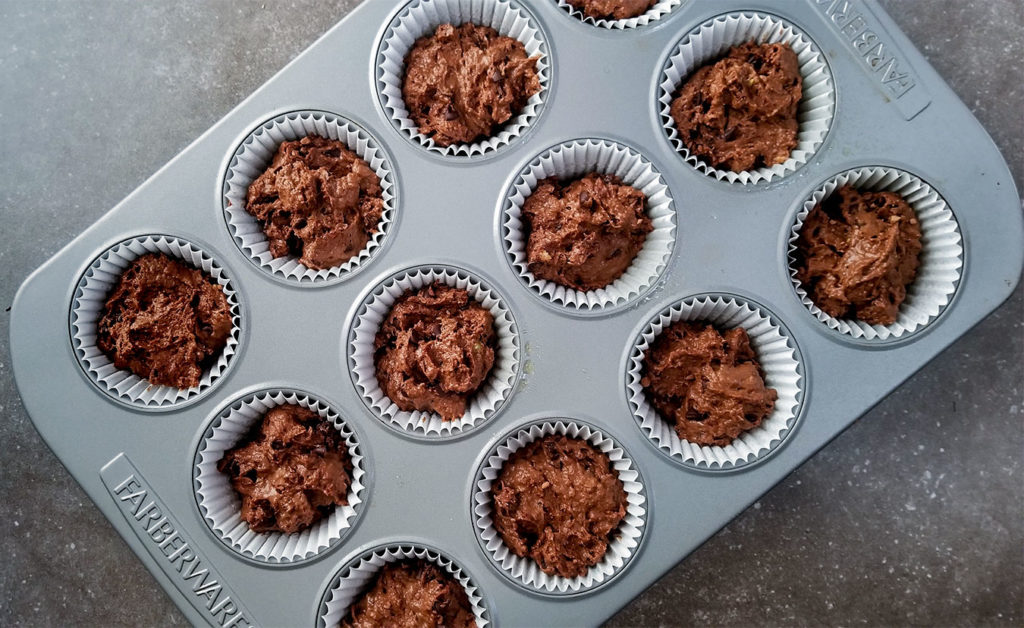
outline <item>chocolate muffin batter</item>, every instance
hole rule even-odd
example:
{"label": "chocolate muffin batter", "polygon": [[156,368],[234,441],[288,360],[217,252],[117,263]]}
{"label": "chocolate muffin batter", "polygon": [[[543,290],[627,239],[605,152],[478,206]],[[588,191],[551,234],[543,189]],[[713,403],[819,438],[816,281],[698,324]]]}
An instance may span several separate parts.
{"label": "chocolate muffin batter", "polygon": [[645,13],[657,0],[567,0],[570,5],[583,12],[586,16],[596,19],[617,20],[635,17]]}
{"label": "chocolate muffin batter", "polygon": [[907,291],[916,276],[922,247],[920,225],[912,208],[900,195],[890,192],[859,191],[850,187],[843,187],[814,208],[807,217],[798,238],[795,265],[797,276],[814,303],[830,316],[841,318],[855,318],[871,324],[889,325],[895,322]]}
{"label": "chocolate muffin batter", "polygon": [[499,35],[493,28],[466,23],[459,26],[441,24],[432,35],[417,40],[405,59],[405,75],[403,85],[403,98],[410,117],[419,126],[419,131],[443,147],[458,143],[470,143],[493,135],[498,128],[519,113],[531,96],[540,91],[540,83],[536,69],[537,57],[528,58],[524,45],[514,38]]}
{"label": "chocolate muffin batter", "polygon": [[693,154],[714,168],[737,172],[775,165],[786,161],[797,144],[797,113],[802,94],[802,81],[797,57],[788,44],[757,44],[749,42],[730,49],[725,57],[714,63],[700,68],[684,83],[670,110],[682,141]]}
{"label": "chocolate muffin batter", "polygon": [[674,423],[678,437],[696,444],[726,446],[743,433],[759,426],[773,410],[777,395],[776,390],[766,387],[761,369],[745,329],[738,327],[722,331],[709,324],[680,321],[667,328],[657,337],[645,356],[642,384],[649,400],[664,420]]}
{"label": "chocolate muffin batter", "polygon": [[370,589],[351,607],[347,616],[341,623],[341,628],[373,628],[385,626],[391,628],[475,628],[476,623],[467,594],[462,586],[434,564],[421,560],[409,560],[388,564],[383,568]]}
{"label": "chocolate muffin batter", "polygon": [[120,369],[127,369],[153,384],[187,388],[199,385],[203,371],[214,363],[227,343],[232,326],[230,307],[220,285],[202,271],[163,254],[146,254],[136,259],[125,269],[104,305],[97,327],[97,347]]}
{"label": "chocolate muffin batter", "polygon": [[645,209],[645,196],[641,191],[623,183],[616,176],[591,173],[580,179],[565,183],[553,178],[542,180],[524,204],[522,212],[527,238],[527,259],[529,269],[535,276],[583,291],[606,287],[620,277],[632,263],[653,228]]}
{"label": "chocolate muffin batter", "polygon": [[309,268],[322,269],[340,265],[359,253],[378,229],[383,211],[382,191],[379,178],[367,163],[347,148],[343,142],[309,135],[297,141],[287,141],[280,145],[269,168],[249,186],[246,211],[255,217],[267,238],[273,257],[293,256]]}
{"label": "chocolate muffin batter", "polygon": [[496,336],[492,314],[462,289],[435,282],[415,291],[408,292],[398,299],[383,322],[375,338],[376,375],[381,389],[402,410],[435,412],[445,420],[456,420],[465,413],[468,400],[484,382],[492,369],[495,357]]}
{"label": "chocolate muffin batter", "polygon": [[494,525],[505,543],[516,555],[533,559],[544,573],[570,578],[581,576],[601,561],[626,512],[627,498],[624,488],[608,457],[584,440],[554,434],[535,441],[516,451],[504,465],[492,491],[494,507]]}
{"label": "chocolate muffin batter", "polygon": [[343,437],[331,423],[314,412],[297,405],[285,404],[270,409],[252,433],[237,446],[226,452],[218,464],[218,470],[228,475],[242,502],[241,516],[255,532],[272,532],[295,533],[307,528],[329,514],[336,506],[348,504],[347,494],[351,481],[349,473],[352,466]]}

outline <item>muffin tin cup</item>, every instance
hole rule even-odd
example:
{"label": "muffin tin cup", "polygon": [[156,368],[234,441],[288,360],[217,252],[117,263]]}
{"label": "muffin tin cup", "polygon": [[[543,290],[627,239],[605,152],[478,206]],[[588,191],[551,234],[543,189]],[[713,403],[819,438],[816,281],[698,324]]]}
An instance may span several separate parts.
{"label": "muffin tin cup", "polygon": [[[668,187],[659,173],[650,162],[633,149],[610,140],[598,139],[579,139],[563,143],[546,150],[529,162],[507,189],[502,205],[502,239],[507,258],[522,282],[538,295],[570,311],[581,313],[596,312],[635,301],[656,283],[665,269],[675,241],[675,211]],[[589,291],[582,291],[537,277],[529,271],[526,252],[527,240],[522,219],[523,205],[536,188],[539,181],[549,177],[564,179],[579,178],[590,172],[616,175],[625,183],[643,191],[646,197],[646,210],[654,228],[647,236],[644,245],[622,276],[606,287]]]}
{"label": "muffin tin cup", "polygon": [[[516,0],[412,0],[397,13],[383,34],[377,53],[376,89],[385,114],[402,135],[426,149],[447,157],[477,157],[499,149],[524,133],[540,113],[549,89],[551,68],[549,47],[536,19]],[[541,89],[531,97],[520,112],[498,129],[496,135],[476,142],[456,144],[444,147],[419,132],[417,123],[409,117],[402,91],[406,56],[418,39],[432,34],[438,26],[447,23],[457,26],[468,22],[493,28],[501,35],[511,37],[522,42],[529,57],[539,56],[536,67]]]}
{"label": "muffin tin cup", "polygon": [[[321,285],[346,278],[368,262],[381,247],[393,223],[396,210],[394,168],[382,146],[366,131],[340,115],[320,110],[303,110],[278,115],[257,126],[238,146],[230,159],[223,183],[223,207],[225,219],[236,245],[257,267],[273,276],[303,285]],[[380,222],[363,249],[343,264],[324,269],[306,267],[293,255],[274,257],[270,250],[268,240],[255,217],[245,211],[249,186],[270,166],[278,148],[286,141],[294,141],[308,136],[317,136],[340,141],[367,163],[379,178],[382,190],[383,210]]]}
{"label": "muffin tin cup", "polygon": [[[647,323],[636,339],[628,361],[626,377],[627,395],[635,421],[642,431],[663,453],[676,462],[692,468],[704,470],[726,470],[740,467],[763,459],[778,447],[793,429],[799,413],[806,385],[798,347],[774,316],[757,304],[734,296],[718,295],[700,295],[686,298],[662,310]],[[766,386],[776,389],[778,395],[773,412],[756,429],[746,431],[726,447],[700,445],[682,439],[677,435],[673,424],[663,419],[649,402],[641,382],[646,352],[664,329],[681,320],[707,322],[723,329],[745,327],[764,374]]]}
{"label": "muffin tin cup", "polygon": [[[738,12],[720,16],[707,21],[685,35],[665,63],[659,87],[657,104],[664,129],[670,142],[685,161],[702,173],[729,182],[747,184],[772,181],[793,172],[808,162],[823,143],[833,120],[836,101],[834,82],[831,71],[821,50],[807,35],[785,20],[769,14],[753,12]],[[799,105],[797,145],[784,163],[741,172],[716,169],[691,152],[680,137],[670,110],[680,88],[694,71],[721,58],[730,48],[750,41],[760,44],[788,43],[797,56],[803,81],[803,95]]]}
{"label": "muffin tin cup", "polygon": [[[162,235],[146,235],[127,239],[109,248],[96,258],[80,278],[71,303],[70,330],[75,356],[88,377],[101,391],[118,401],[141,409],[162,410],[178,406],[207,392],[228,368],[238,348],[241,331],[241,311],[235,288],[225,270],[204,250],[184,239]],[[126,268],[136,259],[149,253],[159,253],[180,260],[212,277],[222,288],[232,314],[232,327],[225,346],[215,362],[203,372],[198,386],[183,388],[154,384],[126,369],[119,369],[97,346],[98,324],[102,316],[106,301]]]}
{"label": "muffin tin cup", "polygon": [[317,628],[332,628],[340,625],[347,615],[350,607],[366,592],[380,572],[387,564],[407,560],[425,560],[438,566],[463,587],[469,600],[478,628],[483,628],[491,623],[489,614],[477,587],[467,573],[453,560],[436,550],[412,543],[384,545],[367,551],[347,562],[332,579],[322,600],[317,617]]}
{"label": "muffin tin cup", "polygon": [[[646,491],[638,468],[618,443],[594,427],[572,419],[552,419],[515,428],[507,438],[499,442],[487,455],[477,473],[472,504],[474,522],[481,545],[493,564],[509,579],[529,590],[549,595],[567,595],[588,592],[615,578],[623,571],[636,551],[642,539],[648,514]],[[603,559],[583,576],[568,578],[544,573],[533,559],[515,555],[503,541],[492,520],[493,506],[491,490],[504,465],[515,452],[538,439],[554,435],[560,435],[585,440],[609,457],[627,495],[626,513]]]}
{"label": "muffin tin cup", "polygon": [[[457,436],[467,432],[497,413],[511,395],[519,371],[520,345],[517,325],[503,297],[473,273],[456,267],[439,264],[410,268],[392,275],[374,287],[358,310],[349,340],[348,360],[353,379],[361,398],[374,415],[392,427],[418,438],[435,439]],[[378,331],[397,299],[407,292],[416,290],[436,281],[467,291],[471,297],[492,313],[496,335],[495,361],[488,377],[468,403],[466,413],[459,419],[447,421],[433,412],[401,410],[380,388],[376,375],[374,342]]]}
{"label": "muffin tin cup", "polygon": [[[329,404],[308,393],[292,389],[270,389],[247,395],[232,402],[218,413],[206,429],[195,455],[193,473],[196,501],[203,519],[217,538],[228,547],[249,559],[270,564],[289,564],[311,558],[335,546],[352,526],[365,500],[365,461],[355,433]],[[343,437],[352,465],[347,505],[336,506],[329,516],[323,518],[305,530],[292,534],[277,532],[254,532],[240,516],[241,502],[227,475],[216,468],[227,451],[237,446],[272,408],[286,404],[293,404],[311,410],[330,422]]]}
{"label": "muffin tin cup", "polygon": [[[952,299],[959,283],[964,260],[962,239],[956,218],[942,197],[929,185],[917,177],[900,169],[884,167],[863,167],[845,171],[831,178],[814,191],[795,217],[789,241],[788,258],[791,280],[799,299],[817,319],[832,329],[856,339],[868,341],[881,341],[898,339],[922,330],[939,316]],[[915,212],[920,226],[922,247],[919,267],[914,281],[908,286],[906,299],[900,307],[897,321],[889,325],[875,325],[854,319],[839,319],[829,315],[816,306],[796,276],[795,259],[798,238],[804,222],[812,209],[842,186],[850,186],[860,190],[894,192],[904,198]]]}
{"label": "muffin tin cup", "polygon": [[557,5],[574,17],[588,24],[602,28],[611,29],[630,29],[644,26],[660,20],[681,4],[684,0],[660,0],[652,5],[647,11],[636,17],[612,20],[595,18],[585,15],[583,11],[575,7],[565,0],[555,0]]}

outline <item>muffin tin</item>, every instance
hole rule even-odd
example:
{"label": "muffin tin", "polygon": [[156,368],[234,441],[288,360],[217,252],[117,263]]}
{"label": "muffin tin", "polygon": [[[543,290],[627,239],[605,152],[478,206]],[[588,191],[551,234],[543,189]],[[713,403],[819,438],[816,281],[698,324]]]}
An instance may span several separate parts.
{"label": "muffin tin", "polygon": [[[615,612],[1004,300],[1020,278],[1024,237],[1017,193],[1004,161],[980,126],[874,1],[671,1],[657,18],[616,26],[582,20],[555,0],[501,0],[527,16],[543,44],[548,66],[545,94],[522,129],[491,149],[445,153],[426,146],[395,119],[378,92],[382,43],[391,24],[409,9],[385,0],[368,0],[26,281],[12,307],[11,342],[15,376],[26,408],[42,436],[191,621],[216,625],[321,625],[337,616],[353,574],[388,556],[415,555],[437,561],[470,588],[479,619],[500,625],[597,624]],[[765,181],[720,178],[687,162],[663,125],[660,87],[685,37],[727,14],[739,22],[760,16],[792,25],[820,51],[834,85],[834,110],[823,140],[803,163]],[[840,174],[863,167],[903,171],[930,187],[955,219],[952,284],[945,304],[910,334],[852,334],[816,317],[790,280],[789,238],[808,201]],[[506,208],[518,178],[540,155],[565,144],[621,145],[640,156],[663,181],[674,216],[674,231],[664,268],[613,307],[572,308],[530,287],[507,250]],[[94,264],[119,243],[147,236],[150,241],[182,242],[231,280],[238,328],[230,362],[200,391],[152,403],[135,403],[98,385],[75,336],[73,306]],[[299,394],[331,410],[359,446],[364,474],[355,511],[328,541],[311,551],[282,548],[286,561],[262,560],[258,543],[241,552],[210,525],[197,495],[197,461],[208,434],[245,402],[268,395]],[[380,155],[393,205],[387,230],[355,267],[303,282],[301,270],[268,268],[241,238],[224,206],[231,171],[253,131],[304,112],[324,112]],[[465,429],[433,433],[398,427],[365,394],[351,368],[356,324],[384,285],[412,268],[474,278],[507,308],[510,358],[506,392]],[[485,537],[478,487],[505,444],[535,425],[571,426],[610,440],[639,484],[629,558],[581,586],[550,589],[503,566]],[[665,316],[730,303],[763,316],[746,319],[776,326],[792,366],[792,410],[762,442],[730,456],[711,451],[676,454],[653,440],[631,381],[636,347]]]}

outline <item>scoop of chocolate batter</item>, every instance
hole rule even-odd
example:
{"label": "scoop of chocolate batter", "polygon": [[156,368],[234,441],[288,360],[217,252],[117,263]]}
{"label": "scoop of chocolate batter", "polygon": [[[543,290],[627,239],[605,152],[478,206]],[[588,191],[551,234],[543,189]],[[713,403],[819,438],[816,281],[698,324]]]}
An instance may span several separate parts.
{"label": "scoop of chocolate batter", "polygon": [[296,141],[287,141],[280,145],[269,168],[249,186],[246,211],[255,217],[268,240],[273,257],[294,256],[308,268],[321,269],[342,264],[361,251],[376,231],[383,212],[382,190],[379,179],[368,163],[346,148],[343,142],[316,136],[308,136]]}
{"label": "scoop of chocolate batter", "polygon": [[726,446],[743,433],[759,426],[773,410],[777,395],[776,390],[766,387],[761,369],[745,329],[738,327],[722,331],[709,324],[680,321],[667,328],[657,337],[645,356],[642,384],[649,400],[664,420],[674,423],[679,438],[696,444]]}
{"label": "scoop of chocolate batter", "polygon": [[445,420],[456,420],[465,413],[467,401],[488,377],[494,362],[496,338],[493,315],[464,290],[436,282],[415,291],[408,292],[398,299],[383,322],[375,338],[376,377],[383,391],[400,409],[436,412]]}
{"label": "scoop of chocolate batter", "polygon": [[653,228],[645,209],[645,196],[641,191],[623,183],[616,176],[591,173],[580,179],[565,183],[553,178],[542,180],[524,204],[522,213],[527,233],[527,259],[530,270],[535,276],[583,291],[605,287],[618,279],[632,263]]}
{"label": "scoop of chocolate batter", "polygon": [[812,210],[805,221],[798,238],[795,265],[797,276],[815,304],[830,316],[841,318],[855,318],[871,324],[889,325],[897,320],[899,308],[906,296],[907,286],[913,282],[919,265],[919,256],[922,249],[920,225],[912,208],[900,195],[890,192],[859,191],[850,187],[843,187]]}
{"label": "scoop of chocolate batter", "polygon": [[120,369],[127,369],[153,384],[187,388],[199,385],[203,371],[215,361],[226,344],[232,327],[230,308],[220,285],[205,273],[178,260],[161,254],[146,254],[133,261],[122,274],[105,304],[97,328],[97,347]]}
{"label": "scoop of chocolate batter", "polygon": [[802,80],[797,57],[788,44],[757,44],[749,42],[730,49],[726,56],[713,64],[701,67],[683,85],[670,110],[682,141],[692,153],[714,168],[737,172],[775,165],[785,161],[797,144],[797,113],[802,94]]}
{"label": "scoop of chocolate batter", "polygon": [[635,17],[645,13],[657,0],[567,0],[570,5],[583,12],[586,16],[596,19],[618,20]]}
{"label": "scoop of chocolate batter", "polygon": [[341,624],[341,628],[373,628],[385,626],[391,628],[474,628],[476,623],[467,594],[462,586],[434,564],[421,560],[409,560],[388,564],[383,568],[371,587],[349,610],[348,614]]}
{"label": "scoop of chocolate batter", "polygon": [[528,58],[524,45],[514,38],[499,35],[493,28],[466,23],[456,27],[450,24],[441,24],[432,35],[420,38],[406,56],[403,98],[410,117],[419,126],[419,131],[441,146],[459,143],[470,143],[493,135],[497,128],[519,113],[531,96],[541,90],[536,68],[537,57]]}
{"label": "scoop of chocolate batter", "polygon": [[494,525],[505,543],[516,555],[533,559],[544,573],[570,578],[584,575],[590,567],[600,562],[626,512],[627,498],[624,488],[608,457],[584,440],[553,434],[535,441],[516,451],[504,465],[492,491],[494,507]]}
{"label": "scoop of chocolate batter", "polygon": [[227,475],[242,501],[241,516],[255,532],[272,532],[295,533],[307,528],[329,514],[335,506],[347,504],[351,464],[343,437],[331,423],[314,412],[297,405],[286,404],[270,409],[255,430],[236,447],[226,452],[218,464],[218,469]]}

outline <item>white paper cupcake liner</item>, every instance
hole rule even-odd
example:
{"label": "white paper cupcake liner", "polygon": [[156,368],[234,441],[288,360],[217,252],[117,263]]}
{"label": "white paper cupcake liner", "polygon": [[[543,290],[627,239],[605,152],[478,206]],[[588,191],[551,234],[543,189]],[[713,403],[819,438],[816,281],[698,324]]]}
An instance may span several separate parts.
{"label": "white paper cupcake liner", "polygon": [[[307,393],[290,389],[272,389],[251,394],[232,402],[217,414],[206,430],[195,455],[193,474],[196,500],[204,520],[213,532],[224,544],[245,557],[267,563],[288,564],[313,557],[338,543],[352,525],[364,500],[364,461],[358,441],[353,431],[330,405]],[[336,506],[332,513],[301,532],[290,534],[275,532],[263,533],[253,531],[241,517],[241,501],[227,475],[216,468],[227,451],[238,445],[272,408],[286,404],[298,405],[313,411],[333,424],[344,439],[352,465],[347,505]]]}
{"label": "white paper cupcake liner", "polygon": [[437,565],[462,586],[465,590],[475,617],[477,628],[484,628],[490,624],[489,614],[477,587],[467,573],[453,560],[438,551],[416,544],[392,544],[371,549],[347,562],[329,583],[319,608],[317,623],[318,628],[333,628],[340,625],[347,615],[350,608],[372,585],[376,577],[387,564],[407,560],[423,560]]}
{"label": "white paper cupcake liner", "polygon": [[[632,302],[646,292],[659,278],[665,269],[675,243],[675,212],[668,187],[654,166],[636,151],[626,146],[609,140],[593,139],[579,139],[560,144],[541,153],[522,170],[507,190],[502,206],[502,235],[506,255],[522,281],[533,291],[556,304],[580,313],[591,312]],[[606,287],[589,291],[582,291],[534,276],[528,267],[522,210],[523,205],[541,180],[550,177],[569,179],[581,177],[590,172],[617,175],[623,182],[643,191],[646,197],[646,209],[654,228],[647,236],[644,245],[622,276]]]}
{"label": "white paper cupcake liner", "polygon": [[[427,149],[445,156],[473,157],[485,154],[506,145],[526,131],[540,113],[548,91],[551,71],[548,46],[535,18],[515,0],[413,0],[398,12],[383,35],[377,54],[376,85],[381,104],[394,125],[404,136]],[[531,97],[521,111],[497,131],[496,135],[477,142],[443,147],[419,132],[417,124],[410,118],[403,98],[402,89],[406,56],[418,38],[432,34],[440,24],[450,23],[457,26],[468,22],[493,28],[501,35],[511,37],[522,42],[529,57],[539,56],[536,67],[541,89]]]}
{"label": "white paper cupcake liner", "polygon": [[[799,352],[794,341],[770,313],[756,304],[732,296],[703,295],[686,298],[663,310],[648,323],[636,339],[629,359],[626,377],[628,398],[635,420],[641,429],[661,451],[675,461],[696,469],[721,470],[735,468],[762,459],[776,449],[792,430],[798,416],[805,386]],[[676,433],[674,424],[663,419],[649,403],[641,381],[646,353],[658,335],[667,327],[680,320],[708,322],[722,329],[745,327],[762,369],[766,386],[775,389],[778,395],[773,411],[757,428],[745,432],[727,446],[704,446],[681,439]]]}
{"label": "white paper cupcake liner", "polygon": [[[958,286],[964,261],[962,239],[956,218],[943,199],[934,189],[917,177],[899,169],[883,167],[864,167],[849,170],[834,176],[814,192],[795,217],[789,241],[788,259],[792,283],[801,301],[817,319],[833,329],[857,339],[882,341],[906,336],[922,329],[936,319],[952,299]],[[890,325],[874,325],[855,319],[838,319],[827,314],[815,305],[796,276],[795,257],[798,238],[805,219],[813,208],[844,185],[867,191],[889,191],[901,195],[914,210],[920,225],[922,247],[919,267],[914,281],[908,286],[906,299],[900,307],[897,321]]]}
{"label": "white paper cupcake liner", "polygon": [[[380,248],[388,234],[396,212],[394,175],[391,162],[381,146],[368,132],[341,116],[326,111],[304,110],[279,115],[258,126],[237,147],[228,165],[223,184],[223,207],[227,224],[237,246],[257,266],[271,275],[304,285],[320,284],[345,278],[367,262]],[[340,141],[367,163],[379,178],[382,190],[383,212],[377,228],[361,251],[342,264],[324,269],[316,269],[305,266],[293,255],[274,257],[269,248],[268,241],[256,218],[245,210],[249,186],[269,167],[277,150],[283,142],[298,140],[307,136],[317,136]]]}
{"label": "white paper cupcake liner", "polygon": [[[501,441],[487,456],[478,472],[472,504],[475,524],[481,544],[494,565],[508,578],[527,589],[554,595],[573,594],[589,591],[610,580],[622,572],[639,546],[645,528],[647,512],[645,488],[638,469],[618,443],[597,429],[584,423],[568,419],[551,419],[516,428],[506,439]],[[590,568],[586,574],[573,578],[550,575],[542,571],[534,560],[517,556],[505,545],[492,520],[493,504],[491,490],[505,464],[515,451],[541,438],[555,434],[585,440],[609,457],[627,495],[626,513],[602,561]]]}
{"label": "white paper cupcake liner", "polygon": [[635,17],[615,20],[603,19],[597,19],[588,16],[565,0],[555,0],[557,5],[574,17],[588,24],[607,29],[630,29],[640,27],[660,20],[681,4],[684,0],[660,0],[656,2],[644,13]]}
{"label": "white paper cupcake liner", "polygon": [[[361,397],[373,413],[384,422],[413,436],[435,439],[458,435],[466,432],[494,415],[512,394],[519,367],[520,351],[517,325],[503,298],[479,278],[466,270],[444,265],[430,265],[406,269],[391,276],[376,286],[359,309],[350,335],[349,364],[353,378]],[[445,421],[436,413],[420,411],[402,411],[380,388],[376,375],[374,342],[378,330],[397,299],[407,292],[416,290],[436,281],[466,290],[470,296],[492,313],[496,335],[495,360],[490,374],[467,405],[466,413],[460,419]]]}
{"label": "white paper cupcake liner", "polygon": [[[92,263],[79,280],[71,305],[70,328],[75,355],[91,381],[102,391],[117,401],[141,408],[158,410],[170,408],[192,400],[208,391],[229,366],[238,348],[241,328],[240,306],[234,286],[223,268],[206,252],[184,239],[161,235],[145,235],[125,240],[106,250]],[[232,328],[226,344],[215,362],[202,373],[199,385],[186,389],[154,384],[126,369],[119,369],[97,346],[97,327],[107,299],[125,270],[134,260],[148,253],[161,253],[180,260],[212,277],[222,288],[232,315]]]}
{"label": "white paper cupcake liner", "polygon": [[[743,12],[723,15],[709,20],[686,35],[666,62],[660,83],[658,101],[662,123],[671,143],[687,162],[699,171],[717,179],[746,184],[772,180],[787,175],[805,164],[821,146],[830,128],[835,109],[835,90],[832,74],[823,54],[808,36],[783,19],[763,13]],[[785,162],[773,166],[738,172],[715,169],[691,153],[678,134],[670,109],[680,87],[693,72],[723,56],[729,49],[749,41],[759,43],[788,43],[798,58],[803,84],[803,96],[799,105],[797,145]]]}

